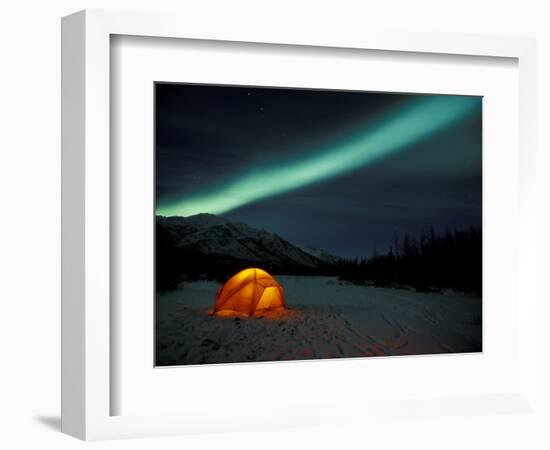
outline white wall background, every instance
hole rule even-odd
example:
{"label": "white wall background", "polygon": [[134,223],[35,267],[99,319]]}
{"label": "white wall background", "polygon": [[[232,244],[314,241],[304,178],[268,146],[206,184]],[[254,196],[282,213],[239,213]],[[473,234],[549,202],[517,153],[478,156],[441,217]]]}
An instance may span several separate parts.
{"label": "white wall background", "polygon": [[[453,2],[437,0],[287,1],[234,1],[54,0],[12,0],[0,6],[0,196],[2,207],[0,226],[0,359],[0,447],[8,449],[29,448],[81,448],[86,444],[59,433],[60,287],[60,17],[83,8],[103,8],[151,11],[168,10],[207,18],[210,14],[225,15],[230,22],[236,17],[267,18],[283,25],[288,21],[302,23],[304,27],[313,22],[333,29],[340,26],[366,28],[374,24],[403,29],[433,31],[452,31],[537,37],[538,43],[539,215],[539,245],[541,249],[538,268],[540,280],[547,279],[550,271],[549,238],[541,232],[550,229],[549,137],[550,111],[550,16],[545,0],[462,0]],[[366,422],[362,429],[341,427],[301,429],[249,433],[93,443],[94,448],[150,448],[155,445],[170,448],[279,448],[283,447],[356,448],[444,448],[448,449],[483,448],[550,448],[548,429],[550,415],[508,415],[487,417],[452,418],[424,421],[414,419],[372,427]],[[548,346],[540,345],[542,396],[550,406],[548,383],[550,374]],[[541,326],[550,314],[550,307],[541,304]],[[548,330],[541,327],[539,333],[544,345],[550,343]],[[546,287],[544,300],[550,300]]]}

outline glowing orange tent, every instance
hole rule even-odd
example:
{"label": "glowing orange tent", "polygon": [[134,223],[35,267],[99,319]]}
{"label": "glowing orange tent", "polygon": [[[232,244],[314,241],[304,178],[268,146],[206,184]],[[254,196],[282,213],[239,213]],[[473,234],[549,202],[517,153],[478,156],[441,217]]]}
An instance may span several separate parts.
{"label": "glowing orange tent", "polygon": [[217,293],[214,312],[220,314],[227,314],[236,313],[248,316],[268,310],[285,307],[284,292],[283,288],[270,274],[263,270],[256,268],[249,268],[239,272],[228,280],[222,288]]}

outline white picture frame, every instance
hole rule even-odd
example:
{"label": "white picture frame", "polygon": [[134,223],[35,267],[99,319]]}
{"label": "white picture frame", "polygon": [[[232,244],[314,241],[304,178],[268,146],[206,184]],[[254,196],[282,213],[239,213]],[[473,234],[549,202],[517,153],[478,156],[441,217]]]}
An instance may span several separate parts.
{"label": "white picture frame", "polygon": [[[521,292],[517,320],[518,338],[519,346],[519,376],[514,391],[488,395],[470,395],[463,398],[435,398],[407,402],[410,412],[425,406],[440,411],[458,411],[462,415],[497,412],[504,404],[513,411],[522,412],[536,407],[536,326],[535,257],[536,253],[534,176],[535,168],[535,44],[533,39],[431,33],[421,34],[379,30],[348,30],[337,34],[290,28],[282,30],[272,25],[255,22],[238,28],[222,21],[207,24],[194,21],[192,17],[176,17],[168,15],[87,10],[62,18],[62,293],[62,430],[66,433],[87,440],[153,436],[262,427],[262,412],[242,425],[242,419],[251,417],[239,410],[231,421],[222,421],[221,415],[188,414],[111,415],[112,384],[110,366],[112,323],[110,319],[111,197],[110,186],[116,174],[110,169],[110,40],[112,35],[155,37],[252,43],[297,45],[305,48],[362,49],[386,51],[513,58],[518,62],[519,84],[519,181],[517,185],[518,208],[517,295]],[[362,403],[333,405],[330,412],[319,412],[316,405],[305,405],[300,409],[278,405],[280,420],[271,420],[270,426],[322,423],[336,418],[363,417],[389,410],[382,400],[375,405]]]}

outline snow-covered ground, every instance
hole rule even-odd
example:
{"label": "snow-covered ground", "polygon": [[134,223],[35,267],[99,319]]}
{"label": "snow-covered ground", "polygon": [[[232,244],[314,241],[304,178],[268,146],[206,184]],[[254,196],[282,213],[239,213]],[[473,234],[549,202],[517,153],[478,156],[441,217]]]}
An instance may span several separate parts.
{"label": "snow-covered ground", "polygon": [[283,313],[267,314],[262,317],[239,318],[210,316],[206,311],[213,306],[218,283],[205,281],[184,283],[177,291],[157,294],[156,325],[157,365],[168,365],[352,357],[423,354],[481,351],[482,328],[481,319],[481,298],[453,292],[433,293],[421,293],[410,290],[380,288],[347,284],[330,277],[277,276],[277,280],[284,286],[288,310]]}

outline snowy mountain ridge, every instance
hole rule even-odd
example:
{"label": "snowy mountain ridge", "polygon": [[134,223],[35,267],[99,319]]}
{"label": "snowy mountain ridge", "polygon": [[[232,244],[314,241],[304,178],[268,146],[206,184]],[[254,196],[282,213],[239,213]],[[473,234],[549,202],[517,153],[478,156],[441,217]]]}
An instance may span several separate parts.
{"label": "snowy mountain ridge", "polygon": [[176,249],[184,255],[193,255],[194,257],[207,258],[215,264],[224,264],[239,265],[239,263],[254,264],[273,270],[280,271],[298,272],[303,269],[312,271],[325,268],[329,265],[334,264],[337,258],[317,250],[302,248],[287,241],[276,234],[251,227],[243,223],[236,222],[211,214],[198,214],[190,217],[169,217],[157,216],[157,236],[161,238],[163,245],[168,245]]}

